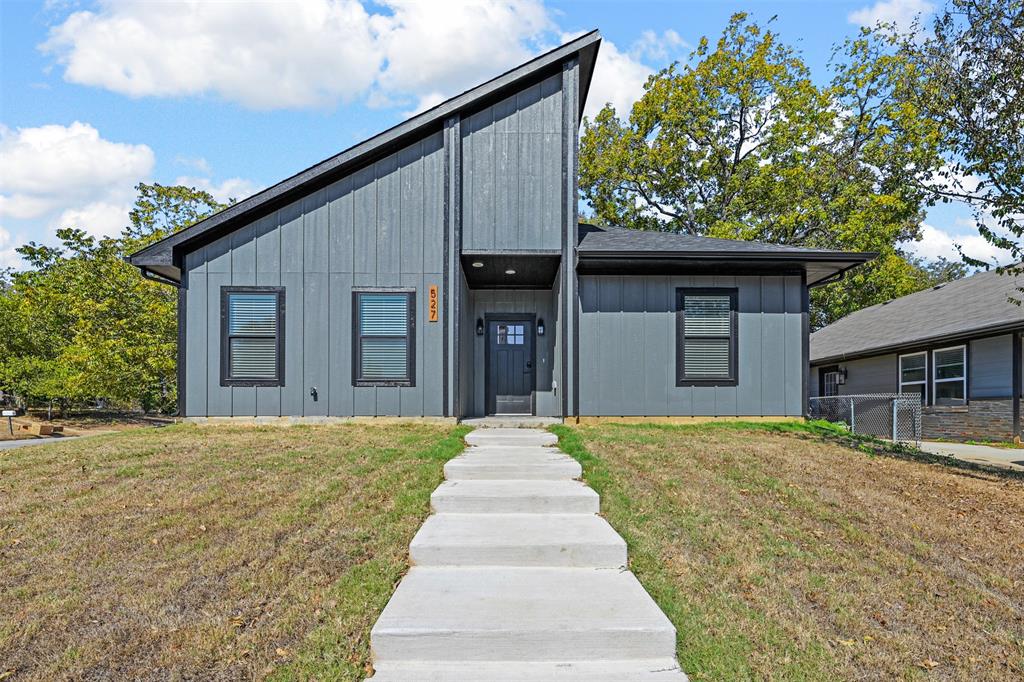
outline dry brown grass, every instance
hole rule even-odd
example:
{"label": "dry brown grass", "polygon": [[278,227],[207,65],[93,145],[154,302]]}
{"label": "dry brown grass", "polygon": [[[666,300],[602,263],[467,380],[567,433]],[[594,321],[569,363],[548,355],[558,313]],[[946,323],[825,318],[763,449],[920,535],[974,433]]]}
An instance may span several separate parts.
{"label": "dry brown grass", "polygon": [[630,544],[631,567],[678,627],[680,662],[693,679],[872,679],[1010,680],[1024,678],[1024,481],[865,452],[840,443],[811,427],[704,426],[698,427],[608,426],[558,430],[566,448],[584,462],[586,479],[600,491],[605,514]]}
{"label": "dry brown grass", "polygon": [[246,679],[258,678],[361,679],[368,670],[368,631],[407,565],[407,545],[428,511],[429,494],[442,479],[442,464],[461,449],[462,430],[430,425],[265,428],[231,427],[202,428],[181,425],[160,429],[146,429],[0,453],[0,676],[13,671],[13,679]]}

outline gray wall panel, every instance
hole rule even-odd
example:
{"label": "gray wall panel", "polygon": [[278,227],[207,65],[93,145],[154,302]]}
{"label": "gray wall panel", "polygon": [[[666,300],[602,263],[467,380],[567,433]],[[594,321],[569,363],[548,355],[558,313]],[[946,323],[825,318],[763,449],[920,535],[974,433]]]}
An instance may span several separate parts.
{"label": "gray wall panel", "polygon": [[875,393],[894,393],[898,391],[897,367],[898,357],[895,353],[885,355],[839,363],[841,367],[845,367],[848,373],[845,384],[839,387],[839,395],[849,395]]}
{"label": "gray wall panel", "polygon": [[557,250],[561,248],[561,236],[558,227],[562,206],[560,179],[562,162],[561,146],[562,114],[561,74],[556,74],[476,113],[463,122],[462,143],[463,249],[468,250]]}
{"label": "gray wall panel", "polygon": [[970,390],[969,398],[1012,398],[1012,335],[1008,335],[972,340],[970,344],[970,356],[968,374]]}
{"label": "gray wall panel", "polygon": [[203,416],[207,414],[207,320],[207,276],[205,269],[205,261],[201,267],[187,273],[186,278],[186,366],[185,416]]}
{"label": "gray wall panel", "polygon": [[[803,413],[800,338],[791,336],[800,330],[800,277],[762,277],[695,276],[649,277],[588,276],[580,277],[581,305],[580,332],[580,411],[582,415],[697,415],[722,416],[799,415]],[[739,290],[739,386],[705,387],[675,387],[675,304],[677,287],[736,286]]]}
{"label": "gray wall panel", "polygon": [[[428,286],[442,286],[443,246],[443,145],[438,132],[353,174],[263,217],[186,256],[186,414],[191,415],[409,415],[442,415],[442,322],[427,323]],[[223,285],[277,285],[285,287],[285,387],[220,387],[220,289]],[[413,287],[417,292],[416,387],[353,388],[351,384],[352,287]],[[318,389],[317,401],[309,393],[314,385]]]}

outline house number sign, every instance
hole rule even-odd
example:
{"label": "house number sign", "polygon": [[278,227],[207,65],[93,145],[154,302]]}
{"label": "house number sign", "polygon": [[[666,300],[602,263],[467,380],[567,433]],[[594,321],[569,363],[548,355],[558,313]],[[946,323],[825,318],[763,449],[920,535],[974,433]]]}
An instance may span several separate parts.
{"label": "house number sign", "polygon": [[429,322],[438,322],[439,305],[438,287],[435,285],[429,285],[428,306],[428,318]]}

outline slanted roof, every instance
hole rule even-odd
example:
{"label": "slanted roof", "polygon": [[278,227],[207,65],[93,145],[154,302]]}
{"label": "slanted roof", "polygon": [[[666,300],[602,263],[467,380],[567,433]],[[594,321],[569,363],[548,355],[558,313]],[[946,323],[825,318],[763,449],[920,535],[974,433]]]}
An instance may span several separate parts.
{"label": "slanted roof", "polygon": [[863,252],[849,252],[798,247],[750,241],[702,237],[685,234],[634,230],[629,229],[580,224],[578,251],[582,272],[599,272],[606,268],[617,268],[624,271],[631,267],[640,271],[651,271],[653,266],[671,267],[675,264],[702,263],[785,266],[790,265],[806,271],[808,285],[822,284],[840,275],[847,270],[874,258],[878,254]]}
{"label": "slanted roof", "polygon": [[1024,286],[1024,279],[992,271],[984,272],[857,311],[812,334],[810,338],[810,357],[813,364],[866,356],[974,336],[1024,328],[1024,308],[1009,301],[1010,297],[1020,297],[1017,287]]}
{"label": "slanted roof", "polygon": [[580,69],[579,112],[581,116],[586,102],[601,36],[594,30],[442,103],[336,155],[329,158],[131,255],[129,261],[146,272],[173,282],[180,282],[179,255],[193,243],[201,243],[241,226],[265,213],[346,175],[368,161],[390,153],[431,130],[439,130],[445,119],[463,110],[475,108],[512,90],[556,68],[568,58],[578,54]]}

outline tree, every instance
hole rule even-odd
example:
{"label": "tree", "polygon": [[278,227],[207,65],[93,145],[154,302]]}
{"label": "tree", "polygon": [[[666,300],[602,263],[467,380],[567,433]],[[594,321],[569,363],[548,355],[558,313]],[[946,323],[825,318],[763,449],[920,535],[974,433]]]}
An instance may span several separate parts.
{"label": "tree", "polygon": [[674,64],[648,79],[644,94],[624,120],[608,105],[585,127],[580,154],[582,192],[600,221],[641,229],[754,240],[793,245],[880,252],[879,259],[852,274],[849,280],[814,292],[815,326],[823,325],[858,308],[912,292],[921,276],[904,255],[900,246],[918,237],[923,211],[931,195],[914,180],[941,164],[935,126],[906,100],[917,76],[916,66],[897,49],[898,40],[880,30],[866,30],[837,49],[833,63],[834,81],[826,87],[815,86],[801,57],[773,33],[736,14],[714,46],[702,38],[689,64]]}
{"label": "tree", "polygon": [[[1016,265],[1004,269],[1017,275],[1024,271],[1020,263],[1024,258],[1024,0],[952,0],[933,22],[930,34],[923,41],[918,34],[902,36],[902,53],[923,72],[916,98],[917,106],[940,126],[948,165],[930,179],[929,186],[942,201],[963,200],[972,207],[979,232],[993,245],[1009,252]],[[991,266],[964,253],[965,261],[976,266]]]}
{"label": "tree", "polygon": [[17,250],[31,267],[23,272],[12,273],[0,289],[0,331],[10,344],[0,362],[0,384],[26,401],[54,401],[62,408],[100,398],[124,406],[139,406],[146,410],[172,410],[176,399],[176,296],[173,289],[145,279],[123,258],[144,245],[183,228],[222,207],[209,193],[189,188],[139,184],[139,196],[130,214],[130,224],[120,237],[96,239],[80,229],[66,228],[57,231],[60,246],[52,247],[31,243]]}

